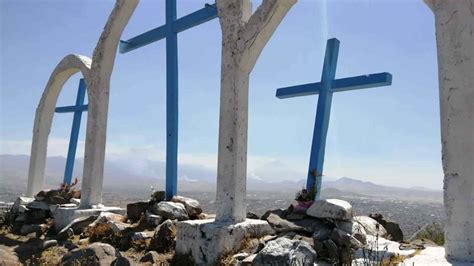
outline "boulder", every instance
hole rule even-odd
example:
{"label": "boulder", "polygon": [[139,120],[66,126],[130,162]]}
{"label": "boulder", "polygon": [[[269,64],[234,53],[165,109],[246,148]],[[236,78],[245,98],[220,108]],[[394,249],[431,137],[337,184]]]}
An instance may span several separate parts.
{"label": "boulder", "polygon": [[379,213],[374,213],[376,214],[370,214],[369,217],[375,220],[379,223],[386,229],[387,233],[390,237],[389,238],[394,241],[403,241],[404,238],[402,230],[400,228],[399,224],[383,217],[383,215]]}
{"label": "boulder", "polygon": [[77,248],[67,253],[62,257],[61,262],[62,265],[111,265],[119,256],[120,258],[120,253],[112,246],[108,244],[99,242],[95,242],[85,248]]}
{"label": "boulder", "polygon": [[307,211],[306,214],[313,217],[320,218],[329,218],[341,220],[351,220],[353,216],[352,205],[346,201],[341,200],[337,199],[322,199],[320,200],[316,200]]}
{"label": "boulder", "polygon": [[146,211],[149,205],[149,203],[147,202],[137,202],[133,203],[127,204],[126,208],[127,210],[127,216],[129,220],[133,222],[137,222],[141,218],[142,214]]}
{"label": "boulder", "polygon": [[56,246],[58,245],[58,241],[54,239],[50,239],[50,240],[43,241],[41,245],[41,249],[43,249],[43,250],[51,247]]}
{"label": "boulder", "polygon": [[387,237],[387,232],[385,228],[378,222],[372,218],[371,218],[367,216],[356,216],[352,219],[360,224],[365,230],[368,235],[372,235],[374,236],[378,235],[383,237]]}
{"label": "boulder", "polygon": [[170,220],[167,220],[156,228],[153,237],[150,242],[149,250],[154,250],[160,253],[165,253],[174,250],[176,241],[176,223]]}
{"label": "boulder", "polygon": [[292,240],[285,238],[280,238],[268,242],[265,246],[256,256],[253,260],[252,265],[312,265],[316,258],[316,253],[309,244],[303,241],[296,240]]}
{"label": "boulder", "polygon": [[360,248],[364,246],[364,244],[356,238],[350,234],[344,231],[337,228],[334,228],[330,236],[330,239],[334,241],[339,247],[348,247],[356,249]]}
{"label": "boulder", "polygon": [[188,220],[188,215],[184,205],[181,203],[170,202],[162,201],[152,206],[151,211],[151,212],[164,218],[165,219],[169,219],[173,220],[176,219],[180,221],[184,220]]}
{"label": "boulder", "polygon": [[171,201],[176,203],[180,203],[184,205],[189,217],[194,218],[195,218],[200,214],[202,213],[202,209],[199,202],[196,200],[189,198],[181,196],[174,196],[171,200]]}

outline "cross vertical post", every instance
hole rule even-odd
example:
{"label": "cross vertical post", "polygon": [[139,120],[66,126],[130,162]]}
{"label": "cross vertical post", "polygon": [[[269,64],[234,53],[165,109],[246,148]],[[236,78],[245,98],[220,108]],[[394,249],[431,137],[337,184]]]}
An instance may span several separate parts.
{"label": "cross vertical post", "polygon": [[83,104],[84,102],[86,91],[86,85],[84,79],[80,79],[78,91],[76,99],[76,103],[74,106],[58,107],[55,110],[56,113],[61,113],[72,112],[74,113],[72,126],[71,131],[67,157],[64,177],[63,184],[71,184],[72,177],[75,159],[80,128],[82,115],[82,112],[87,111],[88,106]]}
{"label": "cross vertical post", "polygon": [[380,86],[387,86],[392,84],[392,75],[386,72],[359,76],[339,79],[335,79],[339,47],[340,42],[335,38],[328,40],[326,50],[321,80],[321,82],[299,85],[278,89],[275,96],[282,99],[286,98],[319,94],[317,106],[317,110],[313,136],[306,187],[308,191],[315,190],[315,198],[320,199],[322,177],[323,173],[325,148],[330,117],[330,113],[333,93],[336,92],[369,88]]}
{"label": "cross vertical post", "polygon": [[173,24],[176,19],[176,0],[166,0],[166,28],[167,32],[166,45],[166,63],[167,69],[166,73],[167,93],[167,117],[166,124],[167,128],[166,163],[166,198],[171,199],[177,192],[177,164],[178,142],[178,64],[177,41],[177,34],[173,29]]}
{"label": "cross vertical post", "polygon": [[217,17],[217,10],[215,4],[211,5],[206,4],[204,8],[180,18],[177,20],[177,7],[176,0],[166,0],[166,24],[134,37],[125,41],[121,40],[119,48],[120,53],[126,53],[139,48],[160,40],[166,38],[166,91],[167,95],[166,100],[166,111],[167,113],[166,126],[166,200],[170,200],[173,196],[177,194],[177,167],[178,145],[178,66],[177,35],[178,33],[199,25]]}

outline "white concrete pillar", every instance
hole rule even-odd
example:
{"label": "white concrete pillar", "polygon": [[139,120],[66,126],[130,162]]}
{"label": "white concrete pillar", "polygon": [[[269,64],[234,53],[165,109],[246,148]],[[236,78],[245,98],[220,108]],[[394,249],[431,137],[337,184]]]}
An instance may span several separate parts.
{"label": "white concrete pillar", "polygon": [[255,64],[259,55],[279,24],[296,1],[297,0],[264,0],[253,15],[250,0],[216,0],[218,14],[222,30],[221,94],[220,99],[220,114],[218,160],[217,193],[216,198],[217,205],[216,222],[230,222],[234,223],[244,221],[246,217],[246,193],[248,110],[248,97],[249,75]]}
{"label": "white concrete pillar", "polygon": [[436,34],[438,54],[442,144],[442,152],[444,175],[444,202],[446,213],[445,238],[446,257],[449,259],[474,262],[474,34],[474,0],[425,0],[435,14]]}
{"label": "white concrete pillar", "polygon": [[90,90],[89,99],[87,126],[87,131],[84,160],[83,181],[81,195],[81,207],[86,208],[101,203],[102,199],[103,183],[103,178],[105,155],[107,126],[108,108],[110,85],[110,80],[114,64],[118,44],[123,31],[135,9],[139,0],[117,0],[113,10],[110,15],[98,42],[93,54],[90,79],[88,90]]}

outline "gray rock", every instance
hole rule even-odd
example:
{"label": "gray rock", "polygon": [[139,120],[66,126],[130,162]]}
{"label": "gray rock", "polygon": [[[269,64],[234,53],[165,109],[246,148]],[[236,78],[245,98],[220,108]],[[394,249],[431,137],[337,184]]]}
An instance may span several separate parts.
{"label": "gray rock", "polygon": [[275,231],[280,233],[284,232],[297,231],[304,231],[303,227],[299,226],[292,222],[282,218],[274,213],[270,213],[266,219],[267,221],[270,225]]}
{"label": "gray rock", "polygon": [[156,215],[148,211],[146,211],[145,214],[145,218],[147,223],[150,225],[155,227],[159,225],[163,220],[162,216]]}
{"label": "gray rock", "polygon": [[232,256],[232,261],[234,262],[241,261],[248,257],[249,255],[248,253],[244,252],[240,253],[238,253]]}
{"label": "gray rock", "polygon": [[306,214],[313,217],[320,218],[329,218],[341,220],[351,220],[353,216],[352,205],[346,201],[341,200],[337,199],[322,199],[320,200],[316,200],[307,211]]}
{"label": "gray rock", "polygon": [[356,249],[360,248],[364,246],[364,244],[350,234],[344,231],[337,228],[334,228],[330,238],[332,240],[340,247],[348,247]]}
{"label": "gray rock", "polygon": [[61,261],[62,265],[111,265],[119,256],[120,258],[120,253],[112,246],[108,244],[99,242],[95,242],[90,245],[86,248],[77,248],[67,253],[62,257]]}
{"label": "gray rock", "polygon": [[149,247],[150,250],[154,250],[160,253],[165,253],[174,250],[175,245],[176,231],[176,226],[174,221],[168,220],[164,222],[156,228],[153,237],[150,242]]}
{"label": "gray rock", "polygon": [[262,250],[258,253],[253,261],[253,265],[312,265],[316,258],[316,253],[309,244],[303,241],[295,240],[290,240],[286,238],[278,238],[278,239],[268,242]]}
{"label": "gray rock", "polygon": [[383,226],[386,230],[388,235],[389,235],[391,240],[396,241],[403,241],[404,238],[402,230],[400,228],[399,224],[395,222],[388,219],[384,218],[382,214],[378,213],[374,214],[370,214],[369,217],[375,220]]}
{"label": "gray rock", "polygon": [[127,212],[127,216],[130,221],[135,222],[139,220],[144,212],[146,211],[149,206],[149,203],[147,202],[137,202],[133,203],[127,204],[127,208],[126,206]]}
{"label": "gray rock", "polygon": [[181,196],[174,196],[171,200],[171,201],[176,203],[180,203],[184,205],[187,212],[189,216],[190,217],[194,218],[198,216],[198,215],[202,213],[202,209],[199,202],[196,200],[189,198]]}
{"label": "gray rock", "polygon": [[353,220],[359,223],[365,230],[367,234],[375,236],[378,235],[383,237],[387,237],[387,232],[385,228],[378,222],[372,218],[371,218],[367,216],[354,216]]}
{"label": "gray rock", "polygon": [[169,219],[173,220],[176,219],[180,221],[189,219],[187,212],[183,204],[181,203],[169,202],[163,201],[156,204],[151,208],[151,212],[164,218],[165,219]]}
{"label": "gray rock", "polygon": [[100,223],[106,224],[108,226],[116,233],[121,232],[126,229],[131,227],[132,225],[129,224],[122,221],[126,220],[126,217],[122,215],[109,212],[101,212],[98,217],[90,226],[93,227]]}

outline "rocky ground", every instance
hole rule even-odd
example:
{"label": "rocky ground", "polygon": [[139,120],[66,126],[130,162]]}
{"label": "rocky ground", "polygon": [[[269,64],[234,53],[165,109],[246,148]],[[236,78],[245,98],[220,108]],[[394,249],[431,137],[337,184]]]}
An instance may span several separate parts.
{"label": "rocky ground", "polygon": [[[177,196],[170,201],[164,201],[164,192],[155,192],[148,200],[129,203],[124,214],[120,214],[107,212],[75,219],[64,228],[55,228],[54,215],[58,207],[74,207],[80,203],[80,192],[67,188],[56,190],[42,191],[34,198],[19,197],[5,217],[0,232],[0,265],[13,265],[17,264],[32,265],[144,265],[193,265],[192,256],[177,256],[174,251],[176,238],[176,224],[180,221],[191,219],[206,219],[214,216],[203,213],[199,202],[190,198]],[[221,258],[218,263],[225,265],[304,265],[316,263],[323,265],[330,264],[372,265],[378,263],[389,265],[403,260],[416,254],[427,246],[435,246],[434,242],[412,238],[410,242],[403,242],[403,233],[398,224],[378,214],[367,216],[355,216],[353,208],[348,201],[334,200],[302,201],[294,202],[287,207],[268,210],[262,216],[249,212],[247,218],[266,220],[273,229],[273,233],[257,239],[245,239],[241,248]],[[426,236],[426,230],[417,234]]]}

